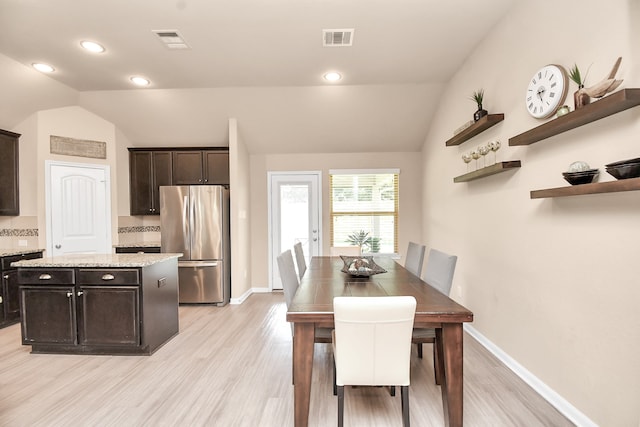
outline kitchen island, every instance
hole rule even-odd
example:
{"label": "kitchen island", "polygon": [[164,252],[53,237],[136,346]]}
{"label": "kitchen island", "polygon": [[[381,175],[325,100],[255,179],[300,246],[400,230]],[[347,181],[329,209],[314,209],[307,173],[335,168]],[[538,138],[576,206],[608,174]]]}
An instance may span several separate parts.
{"label": "kitchen island", "polygon": [[17,268],[20,293],[22,344],[31,345],[33,353],[150,355],[178,333],[178,275],[177,260],[182,254],[165,253],[161,254],[114,254],[70,255],[19,261],[11,264]]}

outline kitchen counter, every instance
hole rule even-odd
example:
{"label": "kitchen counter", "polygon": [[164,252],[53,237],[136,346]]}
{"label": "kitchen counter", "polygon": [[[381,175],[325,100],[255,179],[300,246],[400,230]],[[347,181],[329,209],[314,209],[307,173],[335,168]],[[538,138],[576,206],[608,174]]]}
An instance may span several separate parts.
{"label": "kitchen counter", "polygon": [[71,255],[18,261],[11,264],[17,268],[17,276],[20,292],[20,301],[22,344],[32,346],[32,353],[135,355],[150,355],[178,333],[178,258],[183,254],[177,253],[157,254],[97,254]]}
{"label": "kitchen counter", "polygon": [[0,248],[0,257],[19,255],[33,253],[42,252],[45,250],[43,249],[28,249],[8,248]]}
{"label": "kitchen counter", "polygon": [[114,268],[137,267],[144,267],[168,260],[181,257],[182,253],[145,254],[92,254],[68,255],[27,260],[23,260],[11,263],[13,267],[33,267],[48,268],[71,267],[96,268]]}
{"label": "kitchen counter", "polygon": [[156,247],[160,248],[162,243],[158,242],[134,242],[132,243],[121,243],[113,245],[114,248],[133,247]]}

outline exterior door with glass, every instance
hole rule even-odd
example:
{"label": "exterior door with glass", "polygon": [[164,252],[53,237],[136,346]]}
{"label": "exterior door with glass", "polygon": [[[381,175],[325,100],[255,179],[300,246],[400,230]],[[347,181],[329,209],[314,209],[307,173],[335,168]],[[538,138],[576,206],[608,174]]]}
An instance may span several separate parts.
{"label": "exterior door with glass", "polygon": [[301,241],[307,265],[312,256],[320,254],[321,242],[321,200],[320,191],[321,173],[317,171],[311,172],[269,172],[269,221],[270,251],[269,255],[270,285],[271,289],[282,289],[282,285],[276,259],[279,254],[288,249],[293,250],[294,244]]}

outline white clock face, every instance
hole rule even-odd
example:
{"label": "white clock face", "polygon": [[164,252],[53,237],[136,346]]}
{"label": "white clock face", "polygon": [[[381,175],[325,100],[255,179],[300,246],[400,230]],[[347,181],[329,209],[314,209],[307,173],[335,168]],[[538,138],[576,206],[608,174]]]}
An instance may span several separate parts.
{"label": "white clock face", "polygon": [[566,71],[563,67],[556,65],[546,65],[534,74],[528,85],[526,95],[526,108],[531,115],[536,118],[546,118],[552,115],[564,101],[566,97],[568,86],[568,79]]}

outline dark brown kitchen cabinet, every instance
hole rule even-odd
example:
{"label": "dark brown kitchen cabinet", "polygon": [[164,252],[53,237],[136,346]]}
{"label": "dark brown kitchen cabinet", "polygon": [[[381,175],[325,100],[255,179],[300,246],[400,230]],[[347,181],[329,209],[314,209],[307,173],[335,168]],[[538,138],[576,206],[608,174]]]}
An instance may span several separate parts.
{"label": "dark brown kitchen cabinet", "polygon": [[1,276],[0,297],[0,328],[14,324],[20,321],[20,296],[19,287],[17,279],[17,270],[11,266],[11,262],[22,260],[40,258],[42,257],[42,251],[8,255],[0,257],[0,272]]}
{"label": "dark brown kitchen cabinet", "polygon": [[0,216],[19,216],[19,177],[18,173],[19,163],[19,151],[18,142],[20,134],[15,133],[0,129]]}
{"label": "dark brown kitchen cabinet", "polygon": [[64,286],[21,286],[21,296],[22,304],[29,308],[22,313],[22,344],[60,344],[73,345],[77,344],[76,333],[76,309],[75,286],[71,284]]}
{"label": "dark brown kitchen cabinet", "polygon": [[229,155],[228,151],[216,150],[203,150],[199,151],[173,151],[173,185],[196,185],[200,184],[205,185],[229,185]]}
{"label": "dark brown kitchen cabinet", "polygon": [[108,354],[150,354],[178,332],[177,265],[177,259],[167,261],[140,268],[18,268],[18,281],[20,285],[20,307],[22,319],[22,344],[32,346],[33,353]]}
{"label": "dark brown kitchen cabinet", "polygon": [[146,151],[130,150],[129,156],[130,176],[130,211],[131,215],[159,215],[160,210],[159,191],[159,187],[165,185],[172,185],[172,157],[170,151]]}

